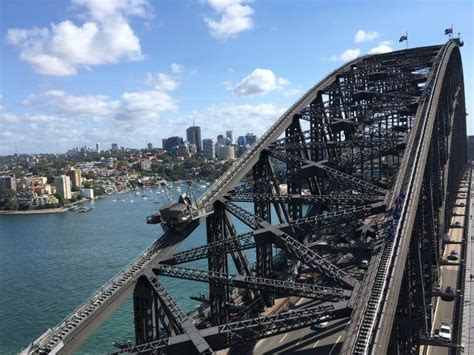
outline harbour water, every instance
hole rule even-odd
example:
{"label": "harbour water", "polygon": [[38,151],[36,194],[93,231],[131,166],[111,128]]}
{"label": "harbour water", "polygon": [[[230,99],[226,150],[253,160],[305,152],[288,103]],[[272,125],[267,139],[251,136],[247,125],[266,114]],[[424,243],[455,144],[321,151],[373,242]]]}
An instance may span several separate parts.
{"label": "harbour water", "polygon": [[[82,206],[94,208],[91,212],[83,213],[72,212],[43,215],[0,216],[0,354],[16,354],[49,328],[53,327],[69,314],[148,246],[161,234],[161,226],[145,224],[146,216],[157,212],[164,199],[152,188],[129,192],[86,203]],[[134,340],[132,300],[128,299],[78,350],[76,354],[90,354],[105,353],[116,349],[111,345],[115,341]],[[188,297],[202,293],[207,294],[208,286],[202,283],[166,278],[162,278],[163,283],[185,311],[190,311],[199,304]],[[205,244],[205,226],[201,225],[192,235],[185,240],[178,250]],[[207,260],[201,260],[185,266],[200,268],[207,268]]]}

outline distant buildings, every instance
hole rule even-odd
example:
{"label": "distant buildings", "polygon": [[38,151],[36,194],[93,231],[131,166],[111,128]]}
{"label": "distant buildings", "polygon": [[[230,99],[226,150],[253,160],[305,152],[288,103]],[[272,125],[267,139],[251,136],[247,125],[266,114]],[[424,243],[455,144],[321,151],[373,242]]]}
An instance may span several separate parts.
{"label": "distant buildings", "polygon": [[147,149],[149,150],[153,149],[153,147],[152,143],[148,143],[147,145]]}
{"label": "distant buildings", "polygon": [[166,138],[162,140],[162,145],[163,149],[169,152],[173,152],[173,148],[177,147],[183,143],[183,141],[182,137],[175,136],[171,136],[173,137]]}
{"label": "distant buildings", "polygon": [[99,153],[101,152],[100,145],[99,143],[96,143],[95,148],[96,148],[96,152]]}
{"label": "distant buildings", "polygon": [[60,194],[66,199],[71,199],[72,195],[71,192],[71,184],[70,177],[66,175],[62,175],[55,178],[56,192]]}
{"label": "distant buildings", "polygon": [[11,175],[13,176],[1,176],[0,179],[0,190],[4,190],[8,189],[16,191],[17,189],[15,175]]}
{"label": "distant buildings", "polygon": [[111,146],[111,150],[114,151],[118,151],[119,147],[118,149],[118,144],[116,143],[112,143]]}
{"label": "distant buildings", "polygon": [[197,152],[200,153],[202,152],[201,131],[201,128],[198,126],[190,126],[186,131],[187,136],[187,140],[190,144],[194,144],[197,148]]}
{"label": "distant buildings", "polygon": [[94,199],[94,190],[90,188],[83,188],[85,189],[81,189],[81,195],[85,198],[90,199]]}
{"label": "distant buildings", "polygon": [[215,159],[216,155],[214,143],[213,139],[205,139],[202,141],[203,145],[203,155],[207,160]]}
{"label": "distant buildings", "polygon": [[240,136],[237,138],[237,142],[238,146],[245,146],[246,142],[245,143],[245,138],[244,136]]}
{"label": "distant buildings", "polygon": [[250,145],[250,146],[254,144],[255,143],[257,138],[255,134],[251,133],[247,133],[245,136],[245,144]]}
{"label": "distant buildings", "polygon": [[226,144],[233,144],[234,142],[234,136],[233,131],[229,130],[227,131],[226,132]]}
{"label": "distant buildings", "polygon": [[216,144],[216,156],[218,160],[225,160],[226,158],[226,146],[223,144]]}
{"label": "distant buildings", "polygon": [[80,190],[79,189],[82,185],[82,179],[81,170],[72,168],[67,174],[67,175],[70,179],[72,190],[76,191]]}

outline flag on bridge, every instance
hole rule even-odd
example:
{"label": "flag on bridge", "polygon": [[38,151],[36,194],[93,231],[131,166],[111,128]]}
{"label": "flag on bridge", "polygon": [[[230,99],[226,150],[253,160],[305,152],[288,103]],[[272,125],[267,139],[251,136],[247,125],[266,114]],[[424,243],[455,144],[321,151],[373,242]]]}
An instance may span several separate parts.
{"label": "flag on bridge", "polygon": [[407,41],[408,39],[408,33],[406,33],[400,37],[399,42]]}
{"label": "flag on bridge", "polygon": [[445,30],[445,35],[451,34],[452,36],[453,32],[453,26],[451,25],[452,26],[446,29]]}

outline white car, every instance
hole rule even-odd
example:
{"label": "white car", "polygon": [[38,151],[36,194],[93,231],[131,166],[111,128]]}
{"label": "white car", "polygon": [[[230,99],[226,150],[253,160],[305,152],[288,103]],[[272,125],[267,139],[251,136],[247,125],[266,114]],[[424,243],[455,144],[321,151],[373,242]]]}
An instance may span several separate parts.
{"label": "white car", "polygon": [[320,322],[318,323],[312,324],[310,328],[313,330],[319,330],[324,329],[328,326],[329,320],[328,322],[329,318],[328,316],[323,316],[320,320]]}
{"label": "white car", "polygon": [[452,339],[451,328],[448,324],[444,323],[441,323],[439,330],[439,336],[442,340],[446,341],[451,342]]}

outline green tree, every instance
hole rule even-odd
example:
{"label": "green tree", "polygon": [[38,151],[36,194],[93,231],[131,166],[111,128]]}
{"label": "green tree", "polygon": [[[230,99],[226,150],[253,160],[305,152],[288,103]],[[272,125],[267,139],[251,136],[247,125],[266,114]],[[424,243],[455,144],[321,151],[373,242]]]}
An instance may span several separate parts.
{"label": "green tree", "polygon": [[10,189],[0,190],[0,208],[2,208],[6,210],[17,210],[19,206],[18,204],[17,195],[16,191]]}
{"label": "green tree", "polygon": [[55,193],[54,196],[55,197],[57,198],[59,202],[59,206],[63,206],[65,202],[65,200],[62,194],[58,193]]}

